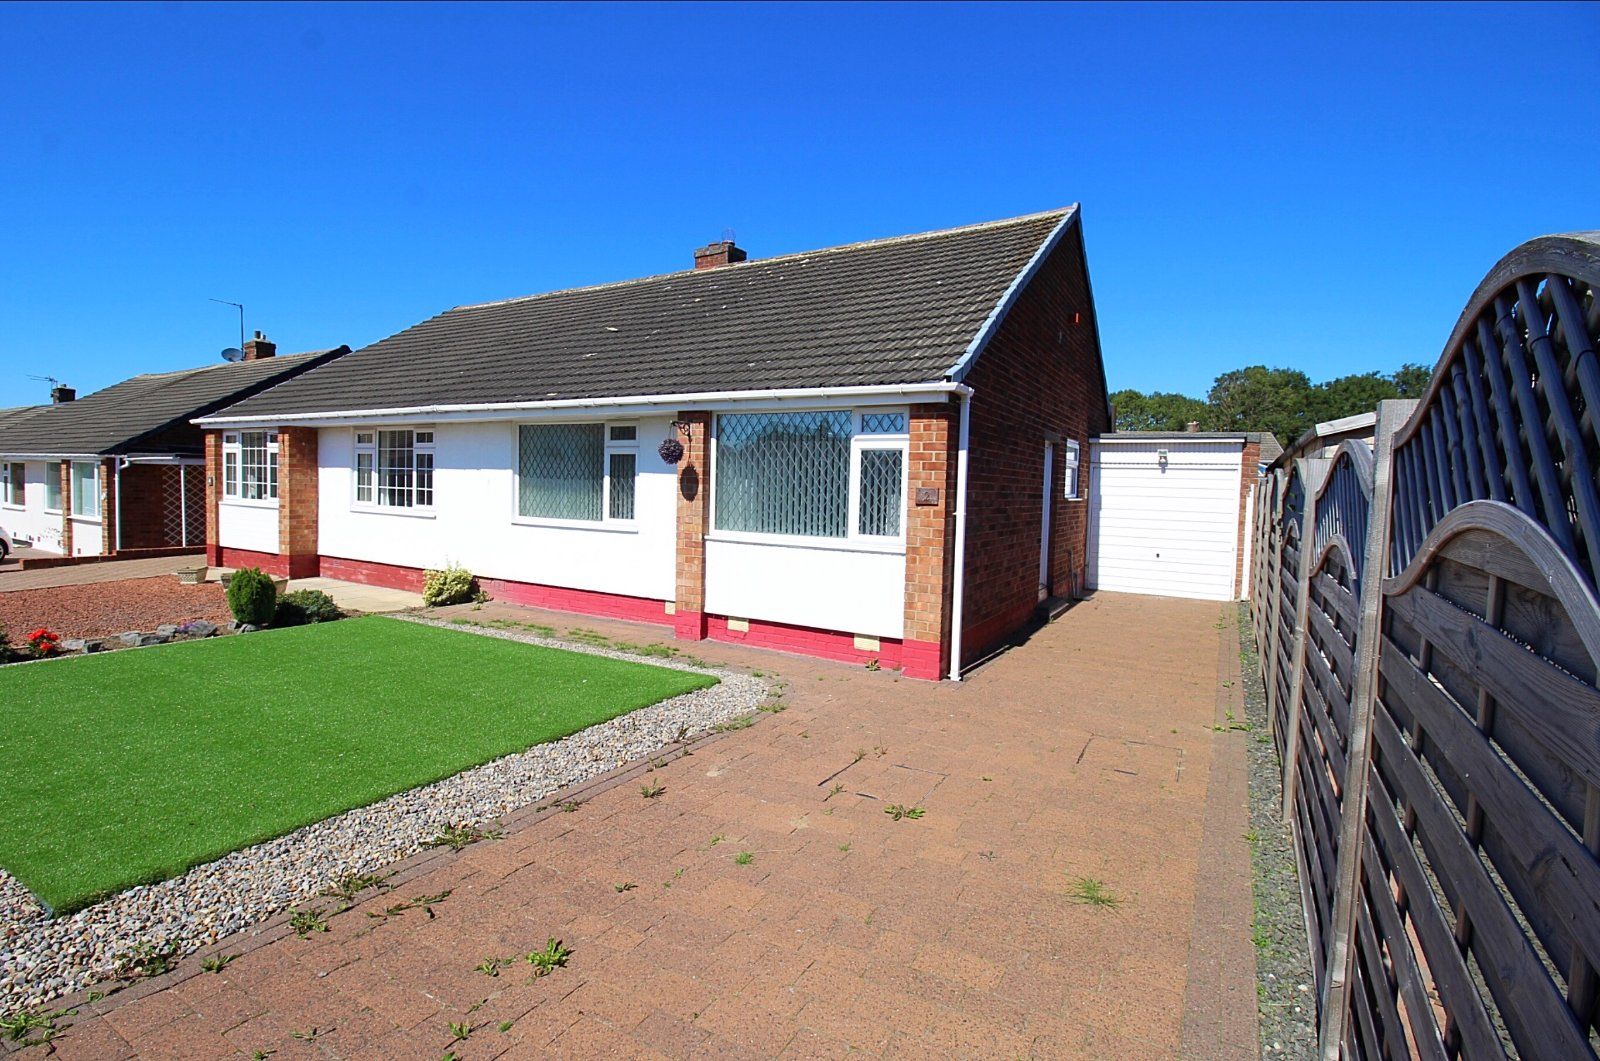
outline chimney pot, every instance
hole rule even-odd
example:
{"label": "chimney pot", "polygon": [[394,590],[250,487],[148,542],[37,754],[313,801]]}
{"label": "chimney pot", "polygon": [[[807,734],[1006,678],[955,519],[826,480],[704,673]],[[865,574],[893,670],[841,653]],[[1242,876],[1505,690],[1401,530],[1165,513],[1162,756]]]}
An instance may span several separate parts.
{"label": "chimney pot", "polygon": [[1200,430],[1200,425],[1198,421],[1192,421],[1192,420],[1185,423],[1185,431],[1188,433],[1198,433]]}
{"label": "chimney pot", "polygon": [[76,389],[60,384],[53,386],[50,392],[51,402],[54,404],[59,404],[74,401],[76,397]]}
{"label": "chimney pot", "polygon": [[256,330],[253,338],[245,342],[243,350],[243,361],[250,361],[268,358],[275,356],[276,346],[261,331]]}
{"label": "chimney pot", "polygon": [[747,261],[747,254],[730,239],[715,241],[694,251],[694,266],[695,270],[717,267]]}

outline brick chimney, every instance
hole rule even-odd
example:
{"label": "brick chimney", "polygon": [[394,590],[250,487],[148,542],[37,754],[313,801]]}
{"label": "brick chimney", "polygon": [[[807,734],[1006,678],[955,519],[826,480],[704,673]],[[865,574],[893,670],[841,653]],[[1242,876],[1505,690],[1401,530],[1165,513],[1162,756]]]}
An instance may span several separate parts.
{"label": "brick chimney", "polygon": [[58,404],[74,401],[76,397],[76,389],[57,383],[51,389],[50,393],[51,403]]}
{"label": "brick chimney", "polygon": [[256,330],[252,339],[245,342],[243,349],[243,361],[251,361],[274,357],[276,352],[276,345],[267,339],[261,331]]}
{"label": "brick chimney", "polygon": [[694,251],[695,270],[744,262],[747,258],[746,252],[735,245],[731,239],[716,241]]}
{"label": "brick chimney", "polygon": [[1200,425],[1198,421],[1188,421],[1185,425],[1185,432],[1190,433],[1198,433],[1200,430]]}

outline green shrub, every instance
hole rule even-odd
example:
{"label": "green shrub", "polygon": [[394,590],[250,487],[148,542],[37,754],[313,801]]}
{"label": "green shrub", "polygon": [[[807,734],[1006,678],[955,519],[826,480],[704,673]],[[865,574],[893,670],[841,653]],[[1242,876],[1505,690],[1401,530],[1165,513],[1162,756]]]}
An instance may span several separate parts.
{"label": "green shrub", "polygon": [[423,592],[423,603],[428,606],[440,606],[461,603],[474,599],[477,593],[475,579],[470,571],[457,564],[443,569],[430,569],[425,571],[425,580]]}
{"label": "green shrub", "polygon": [[276,589],[270,577],[257,568],[247,568],[238,571],[231,576],[226,592],[227,602],[236,621],[241,624],[251,624],[259,627],[268,625],[273,620],[276,603]]}
{"label": "green shrub", "polygon": [[344,614],[329,595],[319,590],[303,589],[285,593],[277,602],[272,625],[276,627],[285,627],[332,621],[343,618]]}
{"label": "green shrub", "polygon": [[10,645],[7,632],[4,625],[0,623],[0,665],[11,661],[13,657],[13,650]]}

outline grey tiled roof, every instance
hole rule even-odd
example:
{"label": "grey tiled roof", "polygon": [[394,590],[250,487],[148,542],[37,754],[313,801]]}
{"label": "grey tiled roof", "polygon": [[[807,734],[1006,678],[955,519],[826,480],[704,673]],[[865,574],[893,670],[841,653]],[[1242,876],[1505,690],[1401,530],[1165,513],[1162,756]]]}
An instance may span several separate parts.
{"label": "grey tiled roof", "polygon": [[1013,281],[1074,207],[997,222],[453,309],[227,409],[227,418],[749,390],[885,385],[939,381],[951,370]]}
{"label": "grey tiled roof", "polygon": [[271,384],[334,359],[348,349],[342,346],[334,350],[318,351],[134,377],[71,402],[33,407],[23,415],[8,416],[13,410],[0,411],[0,455],[100,454],[157,452],[140,448],[141,439],[168,428],[187,425],[188,421]]}

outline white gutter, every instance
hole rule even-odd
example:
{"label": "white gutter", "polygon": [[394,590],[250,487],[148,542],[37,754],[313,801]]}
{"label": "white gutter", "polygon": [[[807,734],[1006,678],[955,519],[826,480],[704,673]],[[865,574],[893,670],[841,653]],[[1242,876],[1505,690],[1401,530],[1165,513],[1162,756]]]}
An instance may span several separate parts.
{"label": "white gutter", "polygon": [[971,390],[960,396],[959,444],[957,461],[956,514],[954,541],[955,556],[953,570],[950,680],[961,681],[962,625],[964,598],[964,555],[965,551]]}
{"label": "white gutter", "polygon": [[979,330],[948,374],[949,379],[962,381],[997,330],[1004,318],[1025,288],[1078,217],[1079,208],[1075,203],[1038,248],[1019,274],[1015,276]]}
{"label": "white gutter", "polygon": [[730,391],[499,403],[450,404],[309,413],[239,416],[213,415],[189,421],[204,428],[230,427],[254,424],[324,424],[337,427],[339,422],[369,422],[376,419],[485,419],[514,416],[520,413],[575,411],[594,409],[625,409],[639,413],[702,410],[728,404],[766,402],[778,403],[846,401],[862,405],[862,399],[878,398],[883,405],[910,397],[968,394],[971,389],[958,382],[941,381],[891,386],[882,385]]}
{"label": "white gutter", "polygon": [[103,458],[103,454],[93,453],[10,453],[0,455],[0,459],[15,461],[55,461],[64,460],[97,461]]}

